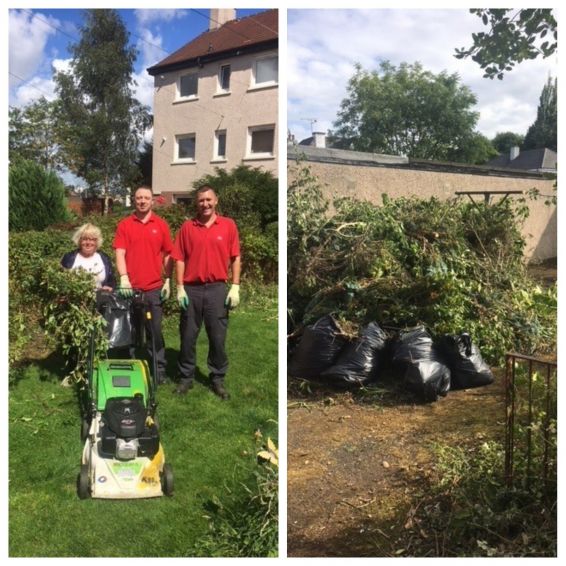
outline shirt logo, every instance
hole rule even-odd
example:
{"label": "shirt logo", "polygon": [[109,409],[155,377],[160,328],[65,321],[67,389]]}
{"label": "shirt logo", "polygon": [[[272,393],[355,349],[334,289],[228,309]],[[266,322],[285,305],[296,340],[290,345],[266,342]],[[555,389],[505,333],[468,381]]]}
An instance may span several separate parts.
{"label": "shirt logo", "polygon": [[220,235],[218,235],[217,238],[217,240],[223,240],[222,236]]}
{"label": "shirt logo", "polygon": [[157,229],[152,229],[152,233],[155,234],[159,233],[158,232]]}

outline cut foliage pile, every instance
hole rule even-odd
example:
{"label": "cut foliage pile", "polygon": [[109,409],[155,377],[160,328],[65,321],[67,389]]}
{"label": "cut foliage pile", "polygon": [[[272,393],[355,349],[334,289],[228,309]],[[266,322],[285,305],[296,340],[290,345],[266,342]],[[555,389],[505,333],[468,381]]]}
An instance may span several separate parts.
{"label": "cut foliage pile", "polygon": [[543,290],[528,276],[523,254],[525,242],[519,229],[528,212],[528,206],[524,199],[513,201],[509,199],[490,205],[453,200],[406,198],[390,199],[384,193],[382,205],[344,198],[333,201],[334,214],[328,215],[329,202],[323,197],[316,179],[311,176],[308,168],[301,167],[288,191],[288,284],[289,332],[294,336],[300,335],[304,326],[331,312],[355,336],[362,325],[375,321],[383,328],[401,329],[425,325],[434,337],[468,332],[490,364],[500,363],[506,351],[513,350],[531,354],[554,350],[556,330],[556,287]]}

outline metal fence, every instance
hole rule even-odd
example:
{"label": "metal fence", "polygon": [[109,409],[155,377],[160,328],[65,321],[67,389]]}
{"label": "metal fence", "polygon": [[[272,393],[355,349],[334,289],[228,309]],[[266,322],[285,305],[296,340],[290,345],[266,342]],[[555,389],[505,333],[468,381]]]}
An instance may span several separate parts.
{"label": "metal fence", "polygon": [[506,358],[506,424],[505,447],[505,482],[510,488],[519,484],[529,490],[535,485],[547,491],[555,491],[557,474],[556,430],[557,406],[557,361],[514,353],[507,353]]}

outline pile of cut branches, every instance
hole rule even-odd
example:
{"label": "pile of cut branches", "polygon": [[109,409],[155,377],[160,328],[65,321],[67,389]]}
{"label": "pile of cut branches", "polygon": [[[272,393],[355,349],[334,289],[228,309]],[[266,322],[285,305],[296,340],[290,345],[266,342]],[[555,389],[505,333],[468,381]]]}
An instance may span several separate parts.
{"label": "pile of cut branches", "polygon": [[507,200],[491,205],[452,200],[405,198],[390,199],[385,194],[381,205],[344,198],[333,201],[334,214],[328,215],[329,202],[324,199],[316,179],[303,167],[288,190],[288,300],[291,331],[297,334],[302,327],[329,313],[344,321],[360,325],[375,320],[383,327],[404,328],[423,324],[435,335],[469,332],[480,347],[485,358],[492,363],[499,363],[507,350],[517,350],[525,353],[546,352],[555,349],[556,317],[556,288],[542,289],[528,276],[523,256],[524,242],[519,228],[529,212],[524,200]]}

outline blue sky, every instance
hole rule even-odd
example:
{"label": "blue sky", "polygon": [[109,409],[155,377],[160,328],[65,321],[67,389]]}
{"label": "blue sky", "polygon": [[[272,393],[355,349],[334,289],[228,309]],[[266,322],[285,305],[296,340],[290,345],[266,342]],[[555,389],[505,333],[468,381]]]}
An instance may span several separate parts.
{"label": "blue sky", "polygon": [[287,80],[288,96],[287,109],[289,130],[300,140],[311,135],[311,129],[326,132],[335,120],[341,101],[345,98],[348,79],[354,74],[354,65],[357,61],[366,69],[377,69],[381,60],[388,60],[393,64],[421,62],[424,68],[437,74],[444,70],[458,74],[462,83],[470,88],[479,101],[473,109],[480,112],[477,129],[490,139],[498,132],[510,131],[524,135],[535,119],[541,91],[549,76],[557,77],[557,56],[522,62],[502,80],[482,78],[482,69],[470,59],[459,60],[454,57],[455,48],[471,46],[471,32],[487,31],[480,19],[465,9],[437,9],[429,8],[407,9],[400,7],[393,9],[361,9],[289,10],[287,18]]}
{"label": "blue sky", "polygon": [[[82,19],[82,9],[34,9],[23,8],[9,10],[9,105],[22,106],[42,96],[53,98],[54,88],[52,77],[53,66],[59,70],[67,68],[70,55],[67,48],[69,44],[76,43],[80,36],[79,30]],[[118,11],[130,34],[130,41],[139,51],[135,66],[136,96],[141,102],[151,107],[153,103],[153,80],[144,69],[161,60],[201,33],[208,29],[210,9],[205,7],[185,9],[156,9],[146,10],[126,9]],[[237,17],[243,17],[262,11],[258,9],[236,9]]]}

